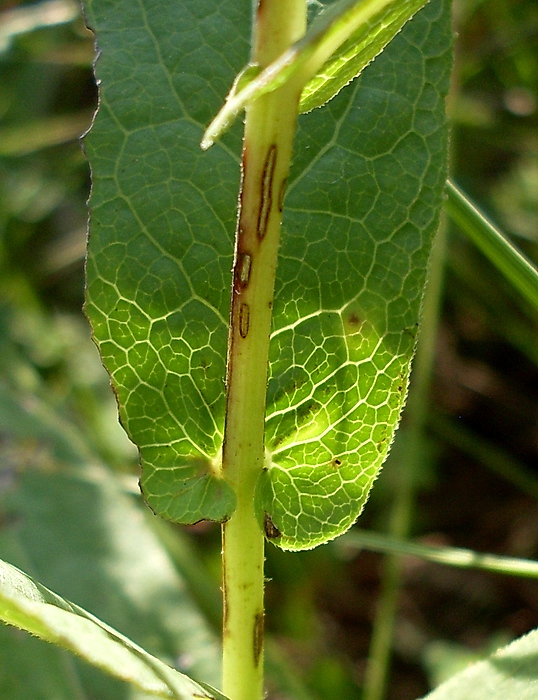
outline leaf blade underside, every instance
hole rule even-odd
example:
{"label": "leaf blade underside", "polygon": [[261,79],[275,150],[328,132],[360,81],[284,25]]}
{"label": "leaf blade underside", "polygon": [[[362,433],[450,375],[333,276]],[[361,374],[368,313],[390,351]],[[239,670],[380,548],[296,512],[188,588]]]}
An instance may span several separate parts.
{"label": "leaf blade underside", "polygon": [[[235,496],[218,474],[225,404],[224,385],[229,287],[239,170],[238,166],[239,138],[232,139],[232,149],[222,147],[204,157],[198,146],[200,134],[248,50],[247,35],[248,17],[229,8],[217,9],[207,0],[176,4],[116,2],[92,0],[87,5],[89,23],[96,33],[100,55],[96,64],[96,75],[101,84],[99,109],[86,143],[93,181],[87,277],[87,313],[103,360],[117,394],[122,424],[141,452],[143,471],[141,486],[150,507],[165,518],[190,524],[203,519],[224,520],[234,510]],[[228,42],[225,56],[220,41]]]}
{"label": "leaf blade underside", "polygon": [[[358,516],[391,443],[406,396],[409,368],[414,350],[431,243],[438,225],[440,199],[446,176],[446,126],[443,107],[450,76],[450,20],[448,3],[430,3],[412,20],[354,84],[323,108],[302,117],[284,215],[283,234],[274,305],[274,331],[271,349],[266,446],[271,455],[271,468],[264,474],[260,488],[260,506],[282,535],[276,543],[285,549],[311,548],[346,531]],[[316,140],[327,145],[316,149]]]}
{"label": "leaf blade underside", "polygon": [[[448,2],[433,0],[406,27],[354,84],[322,109],[300,118],[295,159],[286,203],[275,299],[267,414],[268,467],[261,477],[257,504],[261,520],[266,512],[277,544],[290,550],[312,547],[343,532],[357,518],[390,444],[405,396],[431,242],[437,226],[446,171],[446,127],[443,108],[450,72],[450,24]],[[236,129],[205,155],[197,149],[202,132],[240,67],[248,61],[248,11],[192,0],[158,11],[150,0],[133,7],[128,1],[90,0],[90,22],[95,28],[102,53],[96,68],[101,85],[101,106],[87,144],[94,179],[88,267],[87,309],[95,337],[117,393],[122,421],[142,455],[142,487],[149,505],[160,515],[181,522],[226,519],[233,511],[235,497],[219,473],[225,405],[225,360],[240,140]]]}

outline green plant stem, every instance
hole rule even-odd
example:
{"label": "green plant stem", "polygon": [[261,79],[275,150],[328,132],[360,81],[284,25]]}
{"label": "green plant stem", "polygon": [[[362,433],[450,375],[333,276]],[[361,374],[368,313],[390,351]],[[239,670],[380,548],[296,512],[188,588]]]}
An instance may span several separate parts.
{"label": "green plant stem", "polygon": [[[268,357],[272,302],[279,244],[283,195],[290,163],[301,85],[294,79],[275,92],[262,96],[247,108],[242,163],[242,175],[233,277],[227,372],[227,404],[223,459],[223,476],[235,489],[237,505],[233,515],[223,527],[223,691],[232,700],[260,700],[263,696],[263,636],[264,538],[262,518],[254,511],[255,485],[264,466],[264,429]],[[306,5],[304,0],[260,0],[257,10],[252,61],[264,67],[302,35],[306,28]]]}
{"label": "green plant stem", "polygon": [[365,549],[399,556],[403,555],[417,557],[424,560],[455,567],[469,569],[476,569],[506,575],[538,579],[538,561],[476,552],[468,549],[426,545],[394,538],[383,534],[356,530],[341,537],[334,545],[344,551]]}
{"label": "green plant stem", "polygon": [[476,245],[534,307],[538,310],[538,271],[532,264],[486,217],[452,181],[448,179],[446,187],[447,198],[446,209],[450,217],[469,237]]}
{"label": "green plant stem", "polygon": [[[392,538],[402,539],[408,535],[412,513],[417,469],[422,457],[423,433],[427,415],[430,382],[435,354],[439,305],[441,294],[446,241],[445,230],[442,224],[435,240],[430,263],[430,274],[425,296],[422,321],[413,373],[413,381],[408,403],[404,416],[405,427],[403,457],[399,466],[399,481],[389,527]],[[384,697],[390,659],[392,638],[400,584],[401,563],[391,552],[384,563],[382,578],[382,590],[374,624],[364,688],[364,700],[380,700]]]}

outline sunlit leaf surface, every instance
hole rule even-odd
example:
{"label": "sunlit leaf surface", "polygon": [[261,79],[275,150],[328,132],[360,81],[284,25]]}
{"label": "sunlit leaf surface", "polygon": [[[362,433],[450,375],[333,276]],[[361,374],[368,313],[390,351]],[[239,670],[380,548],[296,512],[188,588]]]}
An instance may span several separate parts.
{"label": "sunlit leaf surface", "polygon": [[[301,118],[285,210],[281,261],[277,276],[267,414],[267,468],[259,481],[258,508],[274,541],[285,548],[310,548],[343,532],[357,517],[390,445],[406,393],[410,359],[413,355],[431,241],[437,226],[446,166],[444,103],[450,72],[450,21],[447,2],[433,0],[404,29],[358,81],[322,109]],[[143,466],[142,488],[151,507],[161,515],[182,522],[227,518],[234,509],[234,495],[219,475],[225,404],[225,364],[230,277],[240,143],[237,130],[205,155],[197,148],[202,134],[236,74],[248,62],[249,7],[188,0],[163,7],[163,3],[93,0],[87,4],[101,51],[96,70],[101,83],[101,106],[87,145],[94,178],[88,274],[88,314],[119,399],[123,424],[141,450]]]}
{"label": "sunlit leaf surface", "polygon": [[324,48],[323,44],[333,45],[336,40],[346,34],[346,23],[357,27],[340,45],[325,58],[324,62],[306,85],[301,96],[300,111],[305,112],[322,105],[332,98],[347,84],[352,80],[378,55],[414,14],[426,4],[427,0],[407,0],[403,2],[388,2],[384,0],[372,0],[357,3],[344,13],[340,21],[334,22],[325,39],[321,41],[317,52]]}

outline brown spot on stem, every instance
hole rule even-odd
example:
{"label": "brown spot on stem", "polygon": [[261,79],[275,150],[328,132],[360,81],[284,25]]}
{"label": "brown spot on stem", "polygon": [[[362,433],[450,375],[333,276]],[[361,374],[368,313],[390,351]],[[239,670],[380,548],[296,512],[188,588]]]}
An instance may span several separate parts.
{"label": "brown spot on stem", "polygon": [[266,0],[258,0],[257,13],[257,22],[260,23],[262,22],[262,19],[265,9]]}
{"label": "brown spot on stem", "polygon": [[241,303],[239,311],[239,332],[242,338],[246,338],[249,330],[250,312],[249,306],[245,303]]}
{"label": "brown spot on stem", "polygon": [[258,215],[257,230],[257,237],[262,240],[266,233],[273,202],[273,182],[275,170],[277,153],[277,148],[276,144],[272,144],[269,149],[263,168],[261,181],[260,198],[260,203]]}
{"label": "brown spot on stem", "polygon": [[253,634],[253,653],[255,666],[258,666],[263,651],[264,641],[264,612],[260,612],[255,615]]}
{"label": "brown spot on stem", "polygon": [[252,261],[252,256],[247,252],[241,252],[238,254],[237,269],[237,279],[238,283],[241,288],[246,288],[248,284],[250,276]]}

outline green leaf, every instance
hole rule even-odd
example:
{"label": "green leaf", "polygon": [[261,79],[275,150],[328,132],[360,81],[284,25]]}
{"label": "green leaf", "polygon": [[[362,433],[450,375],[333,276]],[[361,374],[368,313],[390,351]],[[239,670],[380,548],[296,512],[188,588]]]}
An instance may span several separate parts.
{"label": "green leaf", "polygon": [[[432,238],[437,228],[446,170],[447,135],[443,106],[449,83],[451,30],[448,1],[434,0],[414,17],[356,83],[321,110],[301,117],[287,199],[275,299],[267,414],[267,468],[260,480],[256,505],[276,543],[287,549],[310,548],[345,531],[358,516],[390,445],[405,398]],[[235,500],[219,472],[225,404],[225,364],[240,141],[236,130],[206,155],[197,149],[204,126],[233,77],[248,60],[249,17],[246,7],[190,0],[155,10],[152,2],[93,0],[87,5],[101,52],[96,71],[101,83],[101,106],[86,145],[93,172],[87,308],[100,350],[117,392],[123,424],[142,452],[142,488],[151,507],[162,516],[181,522],[229,517]]]}
{"label": "green leaf", "polygon": [[204,157],[198,146],[202,131],[240,65],[246,63],[248,15],[228,3],[217,8],[211,0],[168,3],[93,0],[87,4],[89,24],[96,30],[100,52],[95,74],[102,83],[99,111],[86,146],[93,174],[91,233],[87,275],[87,310],[102,357],[118,394],[122,423],[133,440],[140,448],[144,471],[141,484],[150,506],[158,513],[178,522],[193,523],[202,519],[223,520],[234,510],[235,495],[219,474],[225,402],[224,384],[232,242],[239,175],[236,156],[223,147]]}
{"label": "green leaf", "polygon": [[[330,6],[326,14],[334,16],[315,44],[316,63],[324,61],[316,70],[315,75],[307,82],[301,96],[300,111],[307,112],[324,104],[338,94],[341,89],[359,75],[362,71],[377,55],[379,55],[410,18],[428,2],[428,0],[364,0],[357,2],[346,8],[350,1],[342,0]],[[342,4],[343,12],[336,14],[335,9],[338,4]],[[319,19],[320,29],[326,23],[322,15]]]}
{"label": "green leaf", "polygon": [[0,620],[27,631],[43,640],[54,643],[79,655],[90,663],[118,678],[128,682],[153,695],[181,700],[194,700],[199,697],[220,699],[224,697],[219,692],[197,683],[163,663],[82,609],[62,599],[8,563],[0,561]]}
{"label": "green leaf", "polygon": [[379,533],[364,531],[355,528],[338,541],[337,547],[344,552],[353,551],[360,551],[364,549],[390,554],[406,555],[445,565],[461,568],[474,568],[480,570],[521,577],[538,578],[538,562],[521,558],[502,556],[478,552],[472,550],[442,546],[425,545],[389,536]]}
{"label": "green leaf", "polygon": [[538,677],[538,629],[504,647],[484,661],[475,664],[459,673],[426,696],[427,700],[533,700],[537,697]]}
{"label": "green leaf", "polygon": [[302,116],[284,215],[284,227],[274,306],[274,329],[271,349],[266,442],[271,462],[260,483],[260,509],[268,513],[281,536],[274,541],[288,549],[312,547],[344,532],[360,513],[373,482],[389,449],[406,395],[409,367],[414,350],[431,242],[438,225],[439,206],[445,179],[446,129],[444,119],[444,102],[450,70],[450,19],[448,3],[432,2],[416,15],[352,87],[348,88],[321,110]]}
{"label": "green leaf", "polygon": [[[20,476],[12,486],[12,493],[1,502],[8,521],[0,536],[0,556],[25,569],[49,587],[94,613],[153,654],[170,662],[182,659],[181,669],[197,679],[216,684],[220,676],[220,659],[218,645],[206,622],[197,609],[192,596],[150,527],[150,515],[144,505],[123,490],[116,477],[103,469],[86,467],[83,475],[31,472]],[[80,679],[89,694],[97,694],[95,683],[102,681],[94,674]],[[101,688],[97,696],[117,698],[117,694],[107,694]],[[5,664],[6,659],[1,649],[0,658]]]}
{"label": "green leaf", "polygon": [[[249,66],[239,74],[223,106],[204,134],[201,145],[206,150],[220,137],[247,104],[264,93],[272,91],[300,70],[303,75],[305,84],[300,103],[300,112],[307,112],[326,103],[359,74],[386,46],[402,28],[405,23],[429,0],[338,0],[318,15],[309,28],[305,36],[261,72],[254,66]],[[245,80],[245,70],[249,79]]]}

